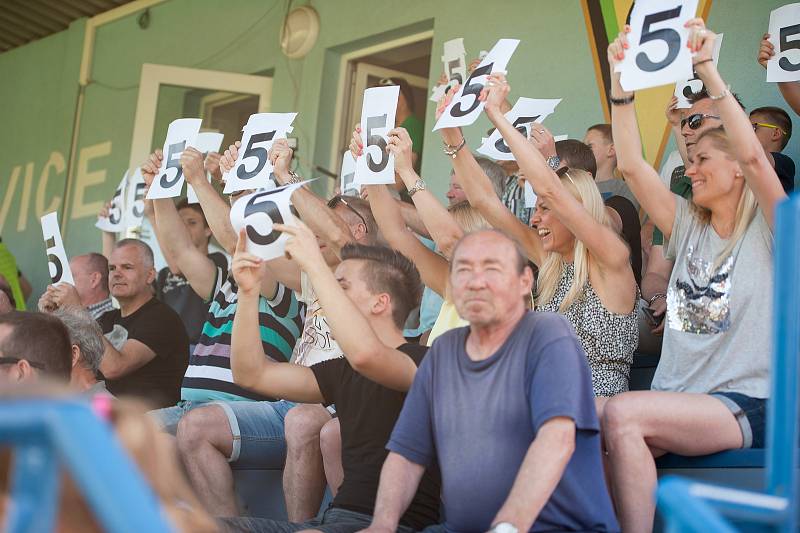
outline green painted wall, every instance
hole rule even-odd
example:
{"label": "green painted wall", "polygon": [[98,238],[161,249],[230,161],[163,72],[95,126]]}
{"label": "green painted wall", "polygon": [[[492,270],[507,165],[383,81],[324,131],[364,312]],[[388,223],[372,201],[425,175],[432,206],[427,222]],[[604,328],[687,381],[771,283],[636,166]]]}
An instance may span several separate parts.
{"label": "green painted wall", "polygon": [[[115,186],[128,164],[141,64],[154,63],[254,74],[273,73],[272,111],[299,111],[294,130],[300,141],[299,159],[303,175],[310,176],[314,165],[337,169],[338,161],[330,161],[339,61],[344,53],[393,38],[433,29],[434,33],[430,79],[439,77],[442,42],[463,35],[469,55],[491,47],[499,37],[513,37],[523,40],[508,67],[513,95],[565,99],[547,123],[555,133],[581,139],[586,126],[603,120],[595,78],[593,62],[579,0],[507,0],[489,5],[482,0],[404,1],[317,0],[309,2],[321,15],[321,31],[317,45],[302,61],[287,60],[280,52],[278,38],[287,2],[276,0],[170,0],[151,8],[150,26],[141,30],[135,14],[98,28],[90,84],[86,89],[77,154],[76,193],[67,208],[66,247],[70,255],[98,249],[100,241],[94,226],[96,213]],[[39,290],[47,283],[46,266],[36,212],[36,189],[44,165],[54,150],[67,159],[77,92],[77,79],[84,27],[80,21],[64,32],[0,55],[4,128],[0,135],[0,231]],[[760,35],[766,27],[770,10],[785,2],[777,0],[714,0],[709,27],[726,33],[721,66],[722,73],[745,98],[748,107],[769,104],[783,105],[776,88],[763,83],[764,73],[754,60]],[[422,173],[435,191],[443,195],[450,167],[436,134],[426,134]],[[38,203],[48,204],[63,193],[65,172],[56,165]],[[470,146],[475,148],[489,125],[483,117],[466,131]],[[181,97],[160,103],[159,123],[162,130],[171,105],[177,117],[182,111]],[[428,105],[425,116],[428,131],[434,126],[434,105]],[[22,189],[27,166],[32,168],[28,196]],[[792,140],[788,154],[797,154],[798,144]],[[162,142],[164,132],[156,133],[154,144]]]}

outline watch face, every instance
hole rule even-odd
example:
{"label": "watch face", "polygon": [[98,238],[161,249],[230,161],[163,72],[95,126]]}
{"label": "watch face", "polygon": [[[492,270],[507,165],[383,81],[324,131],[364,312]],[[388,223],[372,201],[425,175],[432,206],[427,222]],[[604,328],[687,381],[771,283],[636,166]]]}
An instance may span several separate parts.
{"label": "watch face", "polygon": [[510,523],[505,522],[495,525],[491,530],[496,533],[518,533],[518,529]]}

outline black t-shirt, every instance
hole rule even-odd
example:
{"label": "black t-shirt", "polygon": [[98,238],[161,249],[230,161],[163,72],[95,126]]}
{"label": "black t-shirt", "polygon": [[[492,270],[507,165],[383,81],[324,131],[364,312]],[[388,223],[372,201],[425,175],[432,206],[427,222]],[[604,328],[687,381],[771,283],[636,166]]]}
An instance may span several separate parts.
{"label": "black t-shirt", "polygon": [[795,165],[792,159],[784,154],[776,152],[772,152],[775,164],[774,168],[784,190],[787,194],[791,193],[794,189],[795,174],[796,170]]}
{"label": "black t-shirt", "polygon": [[119,308],[105,313],[98,320],[103,332],[113,344],[134,339],[144,344],[156,353],[155,357],[146,364],[122,377],[114,380],[107,380],[107,388],[115,396],[131,395],[141,397],[158,408],[173,406],[180,400],[180,385],[188,364],[188,350],[189,342],[184,326],[176,312],[156,298],[152,298],[130,316],[122,317]]}
{"label": "black t-shirt", "polygon": [[630,260],[637,285],[641,286],[642,264],[641,239],[641,226],[638,213],[632,202],[623,196],[612,196],[605,201],[606,206],[610,207],[618,213],[622,222],[622,236],[628,245],[631,253]]}
{"label": "black t-shirt", "polygon": [[[388,453],[385,447],[402,408],[406,393],[393,390],[378,384],[355,372],[344,357],[319,363],[311,367],[327,405],[335,403],[341,428],[342,450],[343,482],[332,503],[333,507],[338,507],[369,515],[373,514],[381,470]],[[420,530],[429,525],[439,523],[440,493],[441,485],[438,466],[434,465],[426,470],[412,502],[401,520],[403,524]],[[397,349],[409,355],[418,367],[428,347],[415,344],[405,344]]]}
{"label": "black t-shirt", "polygon": [[[157,290],[156,295],[159,300],[165,303],[178,313],[184,324],[188,335],[190,344],[196,344],[199,340],[208,310],[209,304],[203,301],[210,295],[198,295],[184,276],[173,274],[167,266],[159,271],[156,284]],[[214,252],[208,255],[216,267],[222,269],[223,279],[227,276],[227,259],[221,252]]]}

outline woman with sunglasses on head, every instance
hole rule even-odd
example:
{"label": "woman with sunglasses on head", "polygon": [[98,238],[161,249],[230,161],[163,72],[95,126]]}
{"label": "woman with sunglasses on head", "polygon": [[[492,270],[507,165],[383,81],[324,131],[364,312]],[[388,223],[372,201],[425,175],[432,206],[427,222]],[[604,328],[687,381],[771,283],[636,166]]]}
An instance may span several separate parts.
{"label": "woman with sunglasses on head", "polygon": [[[492,226],[505,231],[519,241],[538,270],[535,298],[535,310],[563,313],[574,327],[588,358],[595,395],[603,398],[627,391],[633,352],[638,342],[637,310],[638,290],[630,262],[630,252],[624,241],[611,227],[603,201],[591,175],[583,170],[563,168],[556,173],[535,146],[505,118],[502,107],[510,89],[503,75],[493,74],[480,97],[485,103],[485,111],[513,153],[521,171],[538,195],[536,209],[531,218],[532,228],[519,221],[491,192],[491,184],[468,150],[462,150],[464,139],[459,128],[445,128],[440,131],[456,172],[462,179],[462,186],[471,204],[478,209]],[[445,109],[455,89],[440,104],[437,115]],[[605,399],[598,398],[597,404],[600,409]]]}
{"label": "woman with sunglasses on head", "polygon": [[647,531],[652,528],[655,505],[653,495],[657,479],[654,458],[669,452],[685,455],[704,455],[734,448],[763,446],[765,406],[769,391],[771,340],[773,218],[775,205],[786,196],[745,114],[718,73],[711,56],[716,35],[705,28],[701,18],[688,21],[694,66],[716,107],[724,127],[707,130],[696,140],[692,162],[685,172],[691,180],[692,196],[688,201],[666,190],[655,171],[643,158],[632,95],[622,90],[615,67],[626,55],[628,26],[607,49],[611,73],[612,126],[620,171],[645,210],[669,240],[666,257],[675,261],[667,292],[667,323],[659,365],[650,391],[628,392],[606,403],[603,422],[612,486],[623,531]]}

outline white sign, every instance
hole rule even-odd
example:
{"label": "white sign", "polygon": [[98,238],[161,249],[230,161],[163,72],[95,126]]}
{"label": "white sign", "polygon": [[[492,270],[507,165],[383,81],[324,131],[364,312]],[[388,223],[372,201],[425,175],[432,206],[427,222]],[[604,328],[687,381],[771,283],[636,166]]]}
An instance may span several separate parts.
{"label": "white sign", "polygon": [[358,157],[356,161],[355,182],[360,185],[371,184],[394,184],[394,155],[387,151],[388,132],[394,128],[397,104],[399,93],[399,85],[368,88],[364,92],[361,120],[361,134],[364,148],[363,155]]}
{"label": "white sign", "polygon": [[247,123],[244,127],[241,144],[235,164],[225,176],[225,187],[223,193],[228,194],[242,190],[266,187],[274,168],[273,164],[269,160],[268,154],[275,140],[284,139],[291,130],[291,124],[298,113],[257,113],[250,116]]}
{"label": "white sign", "polygon": [[[553,112],[562,99],[537,99],[520,97],[509,112],[504,115],[523,136],[530,137],[530,127],[533,122],[542,122]],[[476,150],[481,154],[496,160],[514,160],[515,157],[499,132],[496,128],[488,138],[483,138],[483,144]]]}
{"label": "white sign", "polygon": [[[691,94],[700,92],[704,88],[704,84],[699,78],[696,73],[693,73],[693,77],[688,80],[679,81],[676,85],[674,94],[678,99],[678,103],[675,108],[682,109],[690,108],[691,104],[688,99]],[[714,47],[712,51],[712,56],[714,64],[718,64],[721,45],[724,34],[718,34],[715,40]]]}
{"label": "white sign", "polygon": [[125,201],[124,220],[124,225],[126,228],[141,227],[145,208],[145,193],[146,185],[140,168],[138,167],[129,175],[126,192],[124,196]]}
{"label": "white sign", "polygon": [[179,119],[170,123],[163,149],[163,158],[161,167],[155,177],[147,195],[147,199],[170,198],[180,196],[185,179],[180,164],[180,158],[184,149],[190,146],[194,146],[200,129],[201,119]]}
{"label": "white sign", "polygon": [[448,89],[456,83],[463,84],[467,77],[466,60],[466,52],[464,47],[463,38],[457,38],[444,42],[443,46],[444,52],[442,58],[445,73],[449,82],[444,85],[437,85],[433,90],[431,100],[437,102],[442,98]]}
{"label": "white sign", "polygon": [[774,45],[775,55],[767,63],[767,82],[783,82],[800,80],[800,3],[794,3],[785,5],[771,12],[768,31],[770,35],[770,42]]}
{"label": "white sign", "polygon": [[528,180],[524,180],[524,202],[525,208],[535,209],[536,204],[537,196]]}
{"label": "white sign", "polygon": [[354,191],[356,195],[360,195],[361,186],[355,182],[355,177],[356,161],[352,154],[349,150],[346,150],[343,155],[340,180],[341,178],[340,192],[344,195]]}
{"label": "white sign", "polygon": [[283,256],[288,235],[272,229],[274,224],[293,224],[294,216],[291,211],[291,196],[294,191],[311,180],[302,183],[294,184],[266,191],[258,191],[238,199],[231,209],[230,214],[231,223],[237,234],[244,228],[247,236],[247,251],[263,259],[268,260]]}
{"label": "white sign", "polygon": [[124,197],[127,187],[128,172],[127,169],[115,192],[111,200],[107,218],[99,216],[95,226],[102,231],[112,233],[118,233],[124,230]]}
{"label": "white sign", "polygon": [[435,125],[434,131],[442,128],[464,126],[472,124],[478,117],[484,108],[484,102],[479,100],[479,95],[486,84],[488,75],[497,72],[504,72],[509,61],[520,41],[516,39],[500,39],[461,86]]}
{"label": "white sign", "polygon": [[567,140],[569,138],[568,134],[563,134],[561,135],[555,135],[554,138],[554,142],[558,142],[563,140]]}
{"label": "white sign", "polygon": [[698,0],[636,0],[631,16],[631,32],[627,35],[630,48],[626,51],[624,60],[615,67],[621,75],[620,82],[624,90],[633,91],[667,84],[691,78],[692,74],[692,62],[691,53],[687,45],[690,30],[683,25],[696,15]]}
{"label": "white sign", "polygon": [[64,282],[74,285],[74,281],[69,264],[68,258],[65,251],[60,230],[56,212],[52,212],[41,217],[42,230],[46,248],[47,257],[49,264],[49,274],[53,285]]}
{"label": "white sign", "polygon": [[[195,147],[206,157],[209,152],[219,152],[224,136],[224,134],[215,132],[200,132],[197,137]],[[191,185],[187,183],[187,202],[190,204],[199,203],[196,193]],[[207,173],[207,180],[210,181],[210,177]]]}

